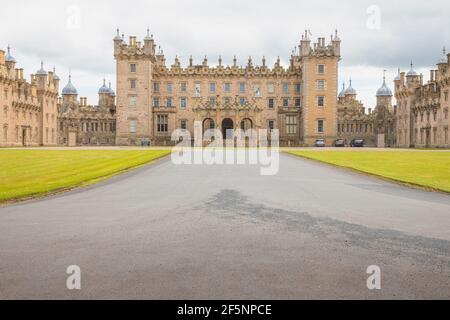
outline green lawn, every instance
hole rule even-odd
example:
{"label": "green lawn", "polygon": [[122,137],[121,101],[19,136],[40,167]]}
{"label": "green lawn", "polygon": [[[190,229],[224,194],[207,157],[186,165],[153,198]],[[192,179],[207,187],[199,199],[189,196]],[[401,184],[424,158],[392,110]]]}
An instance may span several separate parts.
{"label": "green lawn", "polygon": [[288,151],[288,153],[299,156],[320,161],[331,164],[356,170],[401,182],[447,192],[450,192],[450,152],[428,151],[327,151],[329,150],[319,151],[300,150],[298,151]]}
{"label": "green lawn", "polygon": [[44,194],[52,192],[90,184],[113,175],[145,164],[151,161],[169,154],[170,150],[53,150],[0,150],[0,202]]}

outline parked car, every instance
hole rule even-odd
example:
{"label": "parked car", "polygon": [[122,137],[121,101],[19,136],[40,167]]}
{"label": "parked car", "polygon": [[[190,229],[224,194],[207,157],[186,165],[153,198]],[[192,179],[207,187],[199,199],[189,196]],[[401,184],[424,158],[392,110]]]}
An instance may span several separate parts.
{"label": "parked car", "polygon": [[353,139],[350,144],[351,147],[364,147],[364,140],[362,139]]}
{"label": "parked car", "polygon": [[317,147],[325,147],[325,140],[323,139],[317,139],[315,142],[314,146]]}
{"label": "parked car", "polygon": [[343,139],[337,139],[334,143],[334,147],[345,147],[345,140]]}

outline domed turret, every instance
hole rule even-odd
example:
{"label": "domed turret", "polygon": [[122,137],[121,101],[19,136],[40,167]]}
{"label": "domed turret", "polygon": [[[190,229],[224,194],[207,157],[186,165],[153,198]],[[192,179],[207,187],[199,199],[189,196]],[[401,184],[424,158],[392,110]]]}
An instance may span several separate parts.
{"label": "domed turret", "polygon": [[57,75],[55,70],[56,70],[54,66],[53,69],[53,79],[59,81],[60,79],[58,75]]}
{"label": "domed turret", "polygon": [[7,49],[7,53],[5,57],[5,62],[7,62],[16,63],[16,62],[15,58],[11,55],[10,50],[10,46],[8,45]]}
{"label": "domed turret", "polygon": [[69,80],[67,84],[63,89],[62,91],[62,95],[78,95],[76,88],[74,86],[71,81],[71,75],[69,75]]}
{"label": "domed turret", "polygon": [[106,82],[105,78],[103,81],[103,85],[99,88],[98,94],[110,94],[110,90],[109,89],[106,85],[106,84],[105,80]]}
{"label": "domed turret", "polygon": [[352,87],[352,82],[351,78],[349,82],[349,86],[345,91],[345,95],[355,95],[357,94],[356,90]]}
{"label": "domed turret", "polygon": [[112,97],[115,97],[116,96],[114,91],[111,87],[111,82],[109,82],[109,93],[110,91],[109,95]]}
{"label": "domed turret", "polygon": [[41,76],[46,76],[47,74],[48,73],[44,70],[43,65],[43,61],[41,61],[41,67],[37,72],[36,70],[36,75]]}
{"label": "domed turret", "polygon": [[386,85],[385,76],[384,74],[383,79],[383,83],[381,87],[378,90],[376,94],[377,97],[384,96],[392,96],[392,92],[390,88]]}
{"label": "domed turret", "polygon": [[413,63],[412,61],[410,67],[411,65],[411,67],[407,74],[405,75],[408,77],[418,76],[418,74],[413,68]]}
{"label": "domed turret", "polygon": [[345,96],[345,83],[343,83],[343,87],[341,92],[339,93],[338,98],[344,98]]}
{"label": "domed turret", "polygon": [[443,50],[443,54],[441,58],[439,60],[437,64],[446,64],[448,63],[448,59],[446,53],[446,49],[444,46]]}

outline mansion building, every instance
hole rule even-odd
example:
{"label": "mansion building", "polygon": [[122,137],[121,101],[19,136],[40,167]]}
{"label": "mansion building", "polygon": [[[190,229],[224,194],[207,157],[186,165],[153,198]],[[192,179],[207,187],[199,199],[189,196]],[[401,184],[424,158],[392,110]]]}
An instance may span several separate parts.
{"label": "mansion building", "polygon": [[57,105],[59,86],[59,77],[52,71],[46,72],[43,67],[43,63],[41,63],[41,68],[34,74],[32,74],[29,83],[24,77],[23,68],[16,68],[16,60],[11,54],[9,46],[5,56],[5,51],[0,50],[0,125],[1,129],[0,138],[0,146],[6,147],[27,146],[57,146]]}
{"label": "mansion building", "polygon": [[116,61],[117,95],[117,122],[116,145],[139,145],[144,141],[150,141],[152,145],[171,145],[171,133],[176,129],[186,129],[193,135],[195,121],[200,121],[205,129],[214,128],[224,133],[228,129],[280,129],[280,145],[290,146],[301,145],[313,145],[316,139],[323,138],[329,146],[337,137],[337,83],[341,41],[336,32],[327,44],[324,38],[320,38],[313,45],[306,31],[298,45],[299,53],[291,52],[289,68],[282,67],[279,57],[273,66],[269,66],[263,56],[261,65],[256,65],[250,56],[245,66],[239,66],[235,57],[232,65],[223,65],[220,56],[216,66],[210,66],[206,57],[201,64],[194,64],[190,57],[188,67],[182,67],[178,58],[168,67],[162,50],[157,51],[153,36],[148,33],[143,42],[137,41],[136,36],[130,36],[127,44],[118,32],[114,40],[114,56]]}
{"label": "mansion building", "polygon": [[[271,67],[263,56],[259,66],[249,57],[245,66],[239,66],[235,56],[231,65],[223,65],[221,56],[213,67],[205,56],[201,64],[194,64],[192,56],[184,68],[177,57],[168,67],[163,51],[158,49],[152,36],[148,32],[142,43],[131,35],[127,44],[117,29],[117,36],[113,40],[116,65],[116,92],[104,80],[98,91],[98,104],[89,106],[85,97],[79,97],[71,76],[59,95],[59,78],[54,71],[44,71],[44,64],[28,81],[24,79],[23,69],[17,67],[9,46],[6,52],[0,49],[0,147],[30,146],[173,145],[170,134],[177,129],[188,130],[194,139],[194,122],[201,122],[204,129],[218,129],[225,136],[226,129],[279,129],[280,146],[314,146],[316,139],[324,139],[327,146],[332,146],[337,139],[343,139],[348,146],[353,139],[364,139],[366,146],[383,147],[450,147],[448,132],[449,127],[450,55],[444,52],[435,69],[430,71],[430,80],[424,84],[423,76],[411,69],[406,73],[400,71],[394,81],[394,94],[387,84],[385,76],[376,94],[376,106],[366,109],[358,99],[352,81],[338,93],[337,83],[339,62],[341,58],[341,41],[336,32],[326,44],[325,38],[318,38],[317,43],[311,43],[309,32],[303,34],[298,46],[291,54],[288,67],[283,67],[279,57]],[[395,96],[397,105],[392,104]]]}
{"label": "mansion building", "polygon": [[414,71],[412,63],[410,70],[406,73],[399,70],[399,74],[395,79],[395,96],[397,100],[397,112],[396,116],[397,128],[397,145],[400,147],[450,147],[449,136],[449,129],[450,121],[449,117],[450,65],[450,54],[445,54],[445,48],[443,54],[437,64],[437,69],[430,70],[430,79],[426,84],[423,80],[423,76]]}

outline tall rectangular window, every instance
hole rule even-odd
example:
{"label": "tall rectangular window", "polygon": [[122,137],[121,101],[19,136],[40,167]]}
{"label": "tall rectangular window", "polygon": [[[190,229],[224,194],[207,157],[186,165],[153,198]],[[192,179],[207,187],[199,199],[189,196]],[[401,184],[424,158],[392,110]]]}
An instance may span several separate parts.
{"label": "tall rectangular window", "polygon": [[130,82],[130,88],[132,89],[136,89],[136,80],[135,79],[131,79]]}
{"label": "tall rectangular window", "polygon": [[130,72],[132,73],[136,73],[136,65],[137,64],[133,63],[131,64],[130,65]]}
{"label": "tall rectangular window", "polygon": [[318,133],[323,133],[324,131],[324,120],[318,120],[317,123],[317,129]]}
{"label": "tall rectangular window", "polygon": [[172,102],[172,98],[171,97],[167,97],[166,100],[166,105],[167,107],[171,107],[173,106]]}
{"label": "tall rectangular window", "polygon": [[291,115],[287,115],[286,118],[286,133],[289,134],[296,134],[297,130],[297,116]]}
{"label": "tall rectangular window", "polygon": [[268,122],[269,131],[271,134],[274,129],[274,122],[275,121],[271,120]]}
{"label": "tall rectangular window", "polygon": [[216,91],[216,83],[212,82],[209,84],[209,90],[211,93],[215,93]]}
{"label": "tall rectangular window", "polygon": [[180,91],[182,92],[186,92],[187,90],[187,83],[185,82],[181,82],[180,85]]}
{"label": "tall rectangular window", "polygon": [[269,109],[273,109],[275,105],[275,99],[273,98],[269,98],[268,101],[268,107]]}
{"label": "tall rectangular window", "polygon": [[187,121],[185,120],[181,120],[180,123],[180,127],[182,130],[186,130],[187,128]]}
{"label": "tall rectangular window", "polygon": [[323,80],[317,80],[317,90],[321,91],[325,90],[325,81]]}
{"label": "tall rectangular window", "polygon": [[186,97],[181,97],[180,100],[180,105],[182,110],[185,110],[187,105],[187,101]]}
{"label": "tall rectangular window", "polygon": [[136,110],[136,96],[130,96],[129,99],[129,103],[130,107],[132,110]]}
{"label": "tall rectangular window", "polygon": [[317,105],[320,107],[324,107],[325,103],[325,97],[323,96],[318,96],[317,99]]}
{"label": "tall rectangular window", "polygon": [[301,99],[300,98],[296,98],[295,101],[295,107],[301,107]]}
{"label": "tall rectangular window", "polygon": [[171,81],[170,83],[169,81],[166,85],[166,90],[168,93],[172,93],[173,89]]}
{"label": "tall rectangular window", "polygon": [[270,94],[275,92],[275,88],[273,83],[269,83],[267,86],[268,93],[270,93]]}
{"label": "tall rectangular window", "polygon": [[283,100],[283,107],[288,107],[289,105],[289,99],[287,98],[283,98],[282,102]]}
{"label": "tall rectangular window", "polygon": [[245,105],[246,101],[245,97],[240,97],[240,105],[243,106]]}
{"label": "tall rectangular window", "polygon": [[242,83],[239,83],[239,90],[242,94],[243,93],[246,91],[246,86],[244,82],[240,82]]}
{"label": "tall rectangular window", "polygon": [[157,115],[157,131],[160,132],[168,132],[168,115]]}
{"label": "tall rectangular window", "polygon": [[158,93],[160,90],[160,84],[158,82],[154,82],[153,85],[153,92]]}
{"label": "tall rectangular window", "polygon": [[224,84],[224,91],[227,93],[231,92],[231,83],[228,82]]}
{"label": "tall rectangular window", "polygon": [[153,107],[156,108],[160,107],[160,99],[158,98],[153,98]]}
{"label": "tall rectangular window", "polygon": [[130,133],[136,133],[137,131],[137,120],[130,120],[130,124],[129,122],[130,125],[129,130],[130,128]]}
{"label": "tall rectangular window", "polygon": [[321,64],[318,64],[317,67],[317,73],[320,74],[325,74],[325,65]]}
{"label": "tall rectangular window", "polygon": [[226,105],[230,105],[231,103],[231,98],[229,97],[224,97],[224,104]]}
{"label": "tall rectangular window", "polygon": [[283,91],[284,93],[288,93],[289,91],[289,84],[287,83],[283,83]]}
{"label": "tall rectangular window", "polygon": [[296,83],[295,86],[295,91],[296,93],[300,93],[301,91],[301,84],[300,83]]}

